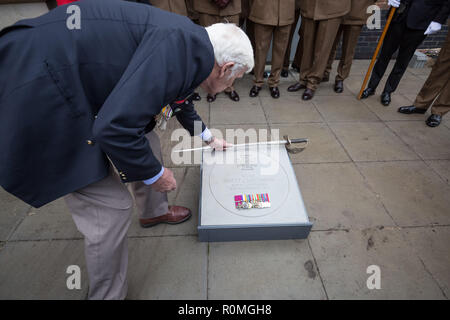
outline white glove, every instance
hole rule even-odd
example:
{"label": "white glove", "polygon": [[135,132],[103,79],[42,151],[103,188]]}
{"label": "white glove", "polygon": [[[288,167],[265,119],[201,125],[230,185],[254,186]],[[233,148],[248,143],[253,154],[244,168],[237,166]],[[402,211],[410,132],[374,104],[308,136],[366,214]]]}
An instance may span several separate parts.
{"label": "white glove", "polygon": [[211,141],[207,144],[213,149],[218,150],[224,150],[228,148],[233,146],[233,144],[227,143],[225,140],[214,137],[213,137]]}
{"label": "white glove", "polygon": [[427,35],[435,33],[441,30],[442,26],[440,23],[436,22],[432,21],[434,22],[431,22],[424,34],[425,35]]}
{"label": "white glove", "polygon": [[400,5],[401,0],[388,0],[388,3],[390,6],[398,8]]}

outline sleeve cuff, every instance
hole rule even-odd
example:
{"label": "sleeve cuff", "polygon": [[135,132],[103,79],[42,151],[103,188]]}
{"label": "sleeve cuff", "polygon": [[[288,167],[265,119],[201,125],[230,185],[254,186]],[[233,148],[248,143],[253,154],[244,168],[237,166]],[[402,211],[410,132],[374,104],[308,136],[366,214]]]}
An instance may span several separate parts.
{"label": "sleeve cuff", "polygon": [[164,171],[164,167],[162,167],[161,171],[155,176],[149,179],[143,181],[145,185],[150,185],[154,183],[163,175]]}
{"label": "sleeve cuff", "polygon": [[205,130],[200,134],[200,138],[201,137],[203,141],[209,141],[211,139],[212,135],[211,131],[207,128],[205,128]]}

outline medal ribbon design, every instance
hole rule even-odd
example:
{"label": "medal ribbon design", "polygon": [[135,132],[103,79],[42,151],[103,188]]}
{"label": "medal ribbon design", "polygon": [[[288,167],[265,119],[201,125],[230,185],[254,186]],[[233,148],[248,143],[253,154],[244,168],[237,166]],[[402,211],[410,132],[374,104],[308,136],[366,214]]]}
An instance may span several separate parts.
{"label": "medal ribbon design", "polygon": [[260,208],[258,209],[266,208],[270,208],[270,202],[268,193],[262,193],[260,194],[247,194],[235,195],[234,197],[235,205],[236,209],[243,209]]}

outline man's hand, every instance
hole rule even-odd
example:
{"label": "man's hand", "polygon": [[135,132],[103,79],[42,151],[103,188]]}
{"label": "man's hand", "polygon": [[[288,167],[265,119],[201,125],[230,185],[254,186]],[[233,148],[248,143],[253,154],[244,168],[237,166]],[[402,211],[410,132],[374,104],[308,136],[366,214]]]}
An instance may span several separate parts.
{"label": "man's hand", "polygon": [[440,23],[436,22],[432,21],[434,22],[431,22],[424,34],[425,35],[429,35],[437,32],[441,30],[442,26]]}
{"label": "man's hand", "polygon": [[175,190],[177,186],[173,173],[170,169],[166,168],[164,168],[164,170],[163,174],[156,182],[151,185],[156,191],[161,192],[169,192]]}
{"label": "man's hand", "polygon": [[233,144],[227,143],[225,140],[216,138],[217,137],[212,137],[211,141],[209,142],[208,143],[208,144],[212,149],[220,151],[220,150],[224,150],[228,148],[233,146]]}
{"label": "man's hand", "polygon": [[400,6],[400,2],[402,1],[398,0],[388,0],[388,3],[390,6],[398,8]]}

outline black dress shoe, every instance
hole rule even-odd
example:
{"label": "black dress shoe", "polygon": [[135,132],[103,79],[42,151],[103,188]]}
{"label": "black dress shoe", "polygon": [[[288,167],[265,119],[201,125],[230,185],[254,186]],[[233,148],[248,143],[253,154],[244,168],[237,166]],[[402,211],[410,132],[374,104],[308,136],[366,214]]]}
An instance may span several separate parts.
{"label": "black dress shoe", "polygon": [[366,88],[363,92],[361,96],[361,99],[365,99],[375,94],[375,89],[369,87],[367,88]]}
{"label": "black dress shoe", "polygon": [[291,66],[293,70],[299,73],[300,71],[299,66],[295,65],[297,64],[292,63]]}
{"label": "black dress shoe", "polygon": [[381,103],[385,106],[389,106],[389,105],[391,101],[391,94],[387,92],[383,92],[381,95]]}
{"label": "black dress shoe", "polygon": [[298,91],[302,89],[306,89],[306,86],[298,82],[288,87],[287,91],[290,92],[294,92]]}
{"label": "black dress shoe", "polygon": [[288,70],[283,69],[281,72],[281,77],[286,78],[290,75],[289,74]]}
{"label": "black dress shoe", "polygon": [[329,75],[324,75],[321,81],[322,82],[329,82],[329,78],[330,80]]}
{"label": "black dress shoe", "polygon": [[265,71],[264,70],[263,76],[264,78],[268,78],[269,77],[269,73]]}
{"label": "black dress shoe", "polygon": [[314,96],[315,91],[308,88],[307,87],[302,96],[303,101],[304,100],[311,100]]}
{"label": "black dress shoe", "polygon": [[258,96],[259,92],[261,89],[262,88],[255,85],[251,88],[249,95],[250,97],[254,97]]}
{"label": "black dress shoe", "polygon": [[272,98],[275,98],[276,99],[280,97],[280,93],[278,87],[270,87],[270,89],[269,87]]}
{"label": "black dress shoe", "polygon": [[409,106],[404,106],[399,108],[398,111],[399,113],[408,114],[418,113],[419,114],[423,114],[425,113],[427,109],[421,109],[417,108],[413,105]]}
{"label": "black dress shoe", "polygon": [[196,92],[194,92],[192,96],[192,99],[196,101],[200,101],[201,100],[201,96]]}
{"label": "black dress shoe", "polygon": [[431,114],[427,120],[426,119],[426,124],[430,127],[436,127],[440,125],[442,118],[440,115],[435,114]]}
{"label": "black dress shoe", "polygon": [[207,96],[207,100],[208,102],[212,102],[216,100],[216,96],[218,95],[214,94],[216,95],[212,95],[208,94]]}
{"label": "black dress shoe", "polygon": [[334,91],[337,93],[342,93],[344,90],[343,85],[343,81],[341,80],[336,80],[334,88]]}
{"label": "black dress shoe", "polygon": [[236,101],[236,102],[240,100],[240,98],[238,94],[234,89],[233,91],[227,92],[225,92],[226,96],[227,94],[231,100]]}

